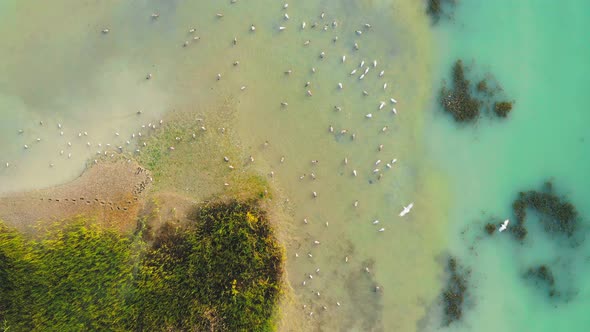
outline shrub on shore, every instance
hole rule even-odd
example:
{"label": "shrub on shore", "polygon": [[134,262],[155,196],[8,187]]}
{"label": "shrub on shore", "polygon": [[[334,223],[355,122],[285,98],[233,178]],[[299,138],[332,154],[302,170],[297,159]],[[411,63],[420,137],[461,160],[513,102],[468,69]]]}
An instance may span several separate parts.
{"label": "shrub on shore", "polygon": [[[228,203],[213,203],[200,207],[193,216],[193,222],[185,227],[175,228],[169,225],[162,228],[148,253],[146,263],[142,268],[138,282],[138,308],[142,313],[139,317],[141,325],[151,330],[173,329],[182,330],[191,328],[199,330],[256,331],[273,331],[272,320],[280,292],[283,253],[274,236],[266,214],[253,203],[232,201]],[[163,302],[162,298],[170,298],[171,294],[175,295],[172,300]]]}
{"label": "shrub on shore", "polygon": [[200,207],[189,225],[179,227],[163,226],[150,246],[142,240],[141,230],[131,238],[100,227],[86,220],[77,219],[60,227],[53,227],[39,238],[30,239],[0,223],[0,318],[10,329],[34,331],[45,330],[70,330],[159,331],[163,330],[272,331],[276,306],[281,289],[283,253],[274,235],[266,214],[258,206],[256,201],[242,202],[230,201],[214,203]]}
{"label": "shrub on shore", "polygon": [[45,329],[66,331],[77,330],[120,330],[125,328],[120,320],[128,315],[125,299],[132,281],[133,257],[131,250],[131,241],[110,230],[103,229],[96,225],[88,224],[84,219],[77,219],[61,228],[52,228],[42,239],[26,239],[21,233],[0,224],[0,271],[3,271],[0,286],[0,321],[5,321],[10,328],[19,331],[40,331]]}

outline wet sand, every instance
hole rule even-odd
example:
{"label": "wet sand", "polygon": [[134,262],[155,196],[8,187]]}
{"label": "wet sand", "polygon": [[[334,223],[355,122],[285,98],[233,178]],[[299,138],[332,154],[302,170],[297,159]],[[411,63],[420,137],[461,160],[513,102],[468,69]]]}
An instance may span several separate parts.
{"label": "wet sand", "polygon": [[88,168],[80,177],[69,183],[51,188],[7,195],[0,198],[0,218],[8,224],[22,231],[30,232],[43,221],[58,221],[81,215],[93,218],[98,222],[125,232],[130,231],[136,227],[136,219],[146,197],[146,193],[151,185],[151,178],[148,171],[135,162],[119,161],[100,162]]}

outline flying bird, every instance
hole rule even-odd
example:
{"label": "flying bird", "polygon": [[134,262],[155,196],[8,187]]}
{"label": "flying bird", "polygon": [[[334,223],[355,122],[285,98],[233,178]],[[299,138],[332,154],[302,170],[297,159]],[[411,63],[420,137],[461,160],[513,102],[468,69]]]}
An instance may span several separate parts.
{"label": "flying bird", "polygon": [[413,207],[413,203],[408,204],[410,205],[404,207],[403,211],[400,212],[399,216],[402,217],[409,213]]}
{"label": "flying bird", "polygon": [[508,220],[510,219],[506,219],[501,225],[499,229],[499,232],[502,232],[506,230],[510,221]]}

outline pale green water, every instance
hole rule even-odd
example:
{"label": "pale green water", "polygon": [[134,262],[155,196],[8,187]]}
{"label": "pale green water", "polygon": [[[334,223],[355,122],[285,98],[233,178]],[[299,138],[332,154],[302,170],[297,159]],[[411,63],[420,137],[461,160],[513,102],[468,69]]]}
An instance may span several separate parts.
{"label": "pale green water", "polygon": [[[93,5],[70,0],[60,0],[41,6],[35,1],[16,1],[4,4],[0,29],[1,48],[0,109],[1,118],[0,162],[10,164],[0,169],[0,193],[51,186],[75,178],[98,151],[109,155],[136,150],[137,136],[155,130],[142,127],[166,117],[166,110],[182,110],[203,118],[206,126],[208,117],[223,105],[232,107],[237,117],[222,125],[238,133],[245,159],[252,154],[257,169],[264,175],[275,172],[269,179],[277,192],[277,199],[289,199],[285,206],[289,213],[279,226],[288,231],[287,268],[298,310],[283,319],[283,330],[294,330],[303,320],[311,330],[391,331],[412,331],[439,289],[437,256],[444,244],[442,212],[446,202],[437,185],[446,183],[427,167],[421,133],[432,79],[432,35],[421,5],[412,1],[334,1],[290,3],[287,10],[277,1],[200,2],[166,1],[100,2]],[[403,219],[397,216],[403,206],[415,201],[415,209]],[[396,116],[392,112],[391,96],[398,100]],[[200,188],[177,188],[183,192],[195,192]],[[366,67],[372,67],[363,80],[359,79]],[[150,17],[155,11],[161,15],[156,21]],[[398,159],[390,170],[384,165]],[[379,181],[375,168],[384,176]],[[66,13],[76,19],[64,20]],[[220,160],[219,167],[228,167]]]}
{"label": "pale green water", "polygon": [[[461,1],[453,24],[444,23],[437,31],[441,56],[439,78],[434,85],[438,88],[441,76],[447,77],[452,62],[459,57],[493,74],[503,86],[507,95],[516,100],[516,107],[506,121],[483,119],[475,126],[459,127],[438,109],[431,114],[427,133],[431,152],[450,179],[453,201],[449,216],[453,226],[449,228],[450,252],[457,255],[473,271],[472,284],[476,285],[472,293],[473,308],[464,310],[464,322],[451,325],[450,331],[587,331],[590,321],[587,311],[590,306],[589,260],[590,248],[587,242],[574,250],[552,240],[530,219],[529,236],[524,245],[517,245],[507,233],[484,240],[478,238],[488,215],[499,219],[512,218],[511,204],[519,190],[539,189],[544,181],[552,178],[559,194],[565,194],[576,207],[587,226],[590,214],[590,182],[588,175],[590,156],[587,125],[590,121],[590,105],[587,90],[590,85],[590,49],[587,32],[590,27],[590,3],[586,1]],[[558,288],[578,292],[570,302],[552,300],[521,277],[530,266],[548,263],[555,271]],[[434,329],[434,323],[427,330]]]}

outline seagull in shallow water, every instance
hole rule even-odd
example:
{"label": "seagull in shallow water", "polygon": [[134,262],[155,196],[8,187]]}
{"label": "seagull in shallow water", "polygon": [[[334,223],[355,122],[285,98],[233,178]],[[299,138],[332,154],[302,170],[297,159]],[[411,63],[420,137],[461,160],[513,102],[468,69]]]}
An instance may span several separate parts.
{"label": "seagull in shallow water", "polygon": [[510,222],[509,219],[506,219],[501,225],[499,229],[499,232],[502,232],[507,229],[509,222]]}
{"label": "seagull in shallow water", "polygon": [[400,212],[399,216],[402,217],[409,213],[413,207],[413,203],[408,204],[410,205],[404,207],[403,211]]}

